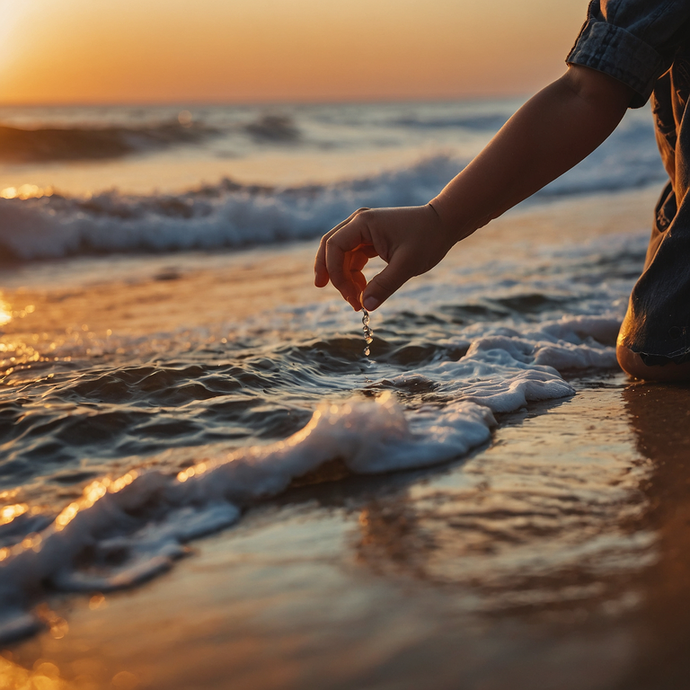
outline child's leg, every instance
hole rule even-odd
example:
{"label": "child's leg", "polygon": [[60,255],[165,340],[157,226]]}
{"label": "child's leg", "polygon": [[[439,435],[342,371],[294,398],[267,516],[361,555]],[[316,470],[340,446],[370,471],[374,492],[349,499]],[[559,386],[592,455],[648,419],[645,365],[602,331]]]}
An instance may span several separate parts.
{"label": "child's leg", "polygon": [[632,292],[627,312],[618,339],[617,354],[618,362],[625,371],[636,378],[660,381],[690,380],[690,118],[684,116],[690,99],[690,56],[679,55],[671,70],[658,81],[654,93],[653,104],[659,148],[671,180],[662,194],[655,211],[655,217],[644,269]]}
{"label": "child's leg", "polygon": [[640,354],[634,352],[629,348],[619,344],[617,347],[617,355],[618,363],[624,371],[634,378],[652,381],[686,381],[690,380],[690,361],[677,364],[671,361],[662,366],[658,365],[648,365],[643,362]]}
{"label": "child's leg", "polygon": [[690,380],[690,194],[680,175],[676,175],[676,182],[682,195],[680,204],[670,183],[663,192],[656,210],[655,223],[648,249],[644,270],[633,289],[626,314],[618,337],[617,352],[618,361],[623,370],[636,378],[661,381]]}

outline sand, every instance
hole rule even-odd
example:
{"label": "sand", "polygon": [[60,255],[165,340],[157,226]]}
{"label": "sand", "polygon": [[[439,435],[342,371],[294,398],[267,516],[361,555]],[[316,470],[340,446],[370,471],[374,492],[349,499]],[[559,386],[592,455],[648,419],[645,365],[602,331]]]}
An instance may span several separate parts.
{"label": "sand", "polygon": [[[377,478],[355,478],[291,490],[280,499],[253,508],[238,527],[194,544],[193,553],[168,574],[136,590],[93,598],[68,597],[51,602],[54,627],[4,653],[17,665],[59,673],[69,684],[39,686],[79,688],[138,687],[189,690],[199,688],[465,688],[488,689],[679,688],[686,677],[690,619],[690,437],[686,427],[668,431],[668,422],[686,419],[690,389],[628,383],[618,375],[596,382],[581,383],[576,397],[505,419],[489,447],[453,467]],[[562,568],[506,567],[505,572],[482,572],[482,555],[504,545],[499,535],[467,533],[452,523],[460,507],[492,501],[492,494],[518,490],[493,470],[516,463],[532,469],[531,493],[548,492],[556,468],[588,465],[593,472],[612,472],[611,481],[623,481],[628,472],[645,474],[631,510],[619,524],[585,519],[585,533],[638,535],[642,549],[596,565],[585,553]],[[544,536],[540,546],[547,551],[567,547],[584,530],[564,527]],[[531,533],[541,529],[537,515],[521,528]]]}
{"label": "sand", "polygon": [[[460,462],[422,472],[339,479],[292,488],[282,496],[251,507],[238,526],[192,544],[191,551],[172,571],[134,590],[105,595],[53,597],[41,611],[47,630],[2,652],[0,679],[9,688],[146,688],[166,690],[305,688],[326,689],[611,690],[678,689],[686,682],[690,628],[690,388],[630,383],[623,374],[613,372],[574,380],[577,396],[536,406],[501,419],[490,443]],[[106,337],[106,331],[148,334],[170,324],[204,325],[228,308],[241,318],[263,307],[315,298],[310,279],[311,247],[295,246],[269,271],[261,262],[261,252],[237,255],[233,273],[200,255],[198,268],[167,259],[156,275],[137,273],[136,262],[127,262],[106,281],[95,275],[89,300],[70,292],[67,268],[37,267],[32,284],[18,277],[4,298],[16,303],[19,296],[80,336]],[[601,198],[585,209],[574,200],[550,214],[549,207],[515,212],[468,245],[466,252],[489,252],[506,232],[543,235],[544,226],[583,239],[646,223],[653,193]],[[11,324],[18,341],[38,331],[32,310]],[[220,300],[228,281],[237,281],[237,302]],[[553,219],[569,213],[567,228],[557,228]],[[448,264],[461,260],[456,249]]]}

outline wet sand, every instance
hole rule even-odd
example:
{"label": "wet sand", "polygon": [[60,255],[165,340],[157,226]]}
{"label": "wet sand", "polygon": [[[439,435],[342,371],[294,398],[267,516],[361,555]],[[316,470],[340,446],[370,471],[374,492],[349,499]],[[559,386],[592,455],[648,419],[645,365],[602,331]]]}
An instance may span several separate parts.
{"label": "wet sand", "polygon": [[[150,688],[154,690],[308,688],[522,690],[646,690],[685,687],[690,636],[690,388],[630,383],[620,372],[574,379],[578,392],[573,398],[534,406],[501,419],[490,444],[451,466],[375,477],[345,477],[290,489],[281,497],[252,506],[237,527],[192,543],[190,554],[165,575],[134,590],[105,595],[53,597],[42,610],[46,631],[2,651],[0,678],[7,688],[38,687],[48,689]],[[261,263],[261,251],[223,259],[167,261],[154,276],[137,273],[136,261],[124,263],[104,281],[95,259],[93,288],[88,299],[70,289],[68,268],[35,267],[31,285],[17,273],[4,298],[19,315],[7,326],[17,343],[28,343],[51,323],[68,338],[93,338],[96,343],[121,332],[146,336],[172,325],[207,326],[230,310],[237,319],[271,305],[318,299],[310,284],[311,248],[296,246],[271,267]],[[602,199],[586,210],[572,201],[556,215],[547,208],[506,218],[450,258],[447,266],[495,250],[502,233],[520,232],[530,252],[530,235],[543,238],[544,226],[582,239],[646,224],[653,194],[627,195],[625,208]],[[228,282],[237,281],[236,302],[228,303]],[[553,219],[567,212],[571,221],[562,229]]]}
{"label": "wet sand", "polygon": [[[332,299],[333,289],[316,290],[313,285],[313,258],[318,242],[287,244],[280,253],[273,248],[259,248],[236,252],[191,252],[139,258],[131,255],[72,259],[29,263],[17,269],[0,269],[2,306],[14,319],[1,327],[6,337],[16,340],[18,346],[54,339],[57,345],[92,341],[103,346],[110,338],[148,336],[158,333],[183,332],[185,328],[207,327],[218,334],[221,326],[235,326],[258,313],[285,305],[297,305]],[[535,207],[524,206],[506,215],[454,247],[441,265],[435,268],[432,276],[419,276],[413,281],[437,280],[454,268],[503,257],[500,251],[509,246],[510,256],[518,260],[521,253],[535,252],[546,238],[553,237],[553,243],[585,241],[615,233],[638,232],[650,225],[657,189],[649,189],[587,198],[587,204],[571,199]]]}
{"label": "wet sand", "polygon": [[[284,497],[252,508],[238,527],[194,544],[192,554],[166,575],[134,591],[89,598],[69,597],[51,602],[52,628],[4,653],[16,665],[55,676],[47,688],[143,687],[188,690],[195,688],[315,688],[628,689],[685,687],[690,629],[690,436],[687,430],[690,389],[628,383],[621,374],[596,381],[579,382],[576,397],[506,418],[489,447],[452,467],[371,478],[352,478],[289,490]],[[579,514],[576,494],[572,498],[572,524],[549,524],[547,516],[522,510],[511,517],[511,502],[554,491],[559,473],[571,474],[579,466],[612,482],[637,486],[620,505],[602,506],[599,514]],[[484,513],[484,529],[463,529],[463,517]],[[510,468],[518,466],[529,487],[510,482]],[[512,542],[519,533],[533,544],[527,553]],[[597,543],[620,540],[620,549],[603,548],[601,560]],[[561,567],[548,551],[563,550]]]}

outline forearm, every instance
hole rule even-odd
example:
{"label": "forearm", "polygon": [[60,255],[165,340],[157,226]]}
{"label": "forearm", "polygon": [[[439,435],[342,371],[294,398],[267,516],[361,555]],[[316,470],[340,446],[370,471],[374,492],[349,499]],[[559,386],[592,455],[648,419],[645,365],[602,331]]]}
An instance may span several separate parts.
{"label": "forearm", "polygon": [[[322,237],[315,263],[315,284],[324,287],[330,280],[355,310],[362,304],[369,310],[375,309],[411,277],[429,270],[441,260],[453,244],[527,197],[570,168],[596,148],[613,130],[623,116],[632,96],[631,89],[610,77],[586,68],[576,67],[534,97],[513,116],[477,158],[426,206],[357,211]],[[388,265],[368,282],[362,271],[368,260],[375,256],[381,257]]]}
{"label": "forearm", "polygon": [[534,96],[512,117],[487,146],[431,203],[446,228],[459,240],[534,193],[575,165],[601,144],[615,128],[623,116],[632,95],[628,87],[603,74],[584,68],[572,68],[562,77]]}

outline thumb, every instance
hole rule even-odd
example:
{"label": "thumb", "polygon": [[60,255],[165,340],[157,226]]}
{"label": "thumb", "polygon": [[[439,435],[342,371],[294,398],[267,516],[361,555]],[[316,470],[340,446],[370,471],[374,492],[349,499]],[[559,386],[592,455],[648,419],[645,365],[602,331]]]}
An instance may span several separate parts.
{"label": "thumb", "polygon": [[413,274],[407,270],[403,263],[391,263],[383,269],[380,273],[373,277],[364,290],[361,297],[363,307],[368,311],[372,311],[376,309],[409,279]]}

